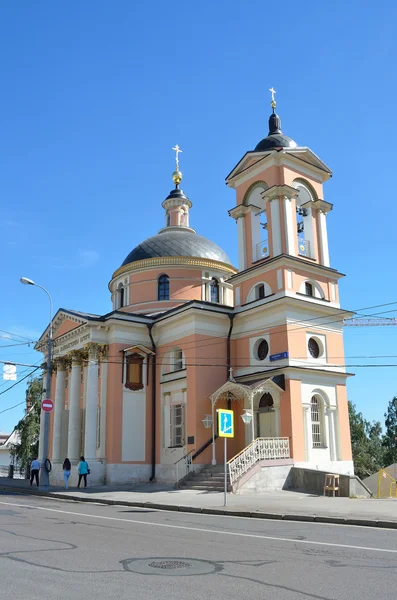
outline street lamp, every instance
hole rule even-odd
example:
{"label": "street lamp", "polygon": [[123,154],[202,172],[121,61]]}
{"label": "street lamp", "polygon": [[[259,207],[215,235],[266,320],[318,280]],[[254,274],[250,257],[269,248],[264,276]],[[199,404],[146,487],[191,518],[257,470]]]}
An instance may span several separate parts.
{"label": "street lamp", "polygon": [[[46,388],[46,397],[49,398],[51,394],[51,381],[52,359],[53,330],[52,327],[52,299],[50,294],[47,289],[28,278],[24,277],[19,279],[22,284],[35,286],[43,290],[47,294],[50,305],[50,314],[49,331],[47,355],[47,365]],[[43,462],[41,465],[40,488],[49,489],[49,473],[46,467],[46,462],[48,458],[49,448],[49,432],[50,414],[46,411],[44,414],[44,426],[43,449]]]}
{"label": "street lamp", "polygon": [[250,424],[253,417],[252,413],[250,410],[246,409],[244,409],[244,413],[241,416],[241,417],[243,421],[246,425]]}
{"label": "street lamp", "polygon": [[211,415],[206,414],[204,419],[202,419],[202,422],[205,428],[208,429],[211,427],[213,421]]}

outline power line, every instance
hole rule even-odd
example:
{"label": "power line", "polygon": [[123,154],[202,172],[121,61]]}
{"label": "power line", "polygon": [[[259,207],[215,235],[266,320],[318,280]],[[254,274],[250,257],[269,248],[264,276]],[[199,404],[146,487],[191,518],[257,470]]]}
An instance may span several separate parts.
{"label": "power line", "polygon": [[4,394],[18,385],[28,378],[31,375],[41,367],[38,366],[21,379],[6,389],[0,392],[0,396]]}
{"label": "power line", "polygon": [[28,341],[32,342],[34,341],[24,336],[19,336],[21,335],[17,334],[0,329],[0,332],[7,334],[8,336],[12,336],[13,337],[22,339]]}

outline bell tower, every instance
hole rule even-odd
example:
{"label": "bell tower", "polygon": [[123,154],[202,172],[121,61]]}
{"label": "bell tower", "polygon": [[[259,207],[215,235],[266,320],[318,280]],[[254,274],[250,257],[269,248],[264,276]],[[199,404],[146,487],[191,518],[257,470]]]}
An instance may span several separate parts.
{"label": "bell tower", "polygon": [[294,257],[329,267],[329,258],[326,219],[326,214],[332,209],[332,205],[323,200],[322,184],[332,176],[329,169],[308,147],[300,147],[290,138],[282,133],[280,117],[275,113],[276,103],[272,87],[271,113],[269,120],[269,134],[258,143],[254,150],[246,153],[226,179],[226,184],[236,190],[236,205],[228,214],[237,221],[238,228],[239,270],[245,270],[260,261],[282,255]]}
{"label": "bell tower", "polygon": [[[237,224],[239,271],[229,279],[233,286],[236,312],[232,337],[233,373],[237,382],[252,385],[263,377],[281,385],[277,433],[291,440],[294,462],[311,468],[332,469],[328,472],[352,472],[346,381],[348,374],[344,365],[343,319],[352,314],[340,309],[338,289],[338,281],[343,275],[330,266],[327,232],[327,216],[333,205],[323,199],[323,185],[331,176],[331,170],[308,147],[299,145],[282,131],[280,118],[276,111],[275,90],[271,88],[272,95],[268,134],[254,148],[246,153],[226,178],[226,184],[236,191],[236,205],[228,212]],[[266,406],[261,407],[260,403],[252,408],[259,437],[267,437],[269,429],[264,427]]]}

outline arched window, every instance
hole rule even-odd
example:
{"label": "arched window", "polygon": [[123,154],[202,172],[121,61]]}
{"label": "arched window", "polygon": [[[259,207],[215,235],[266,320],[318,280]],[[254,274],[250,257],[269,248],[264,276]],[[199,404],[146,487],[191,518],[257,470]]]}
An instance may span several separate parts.
{"label": "arched window", "polygon": [[257,286],[256,291],[257,299],[264,299],[265,297],[265,288],[264,284],[261,284]]}
{"label": "arched window", "polygon": [[259,404],[259,412],[262,413],[273,412],[274,408],[274,403],[272,395],[268,392],[265,392],[260,399]]}
{"label": "arched window", "polygon": [[313,296],[313,285],[311,283],[307,282],[305,282],[305,294],[308,296]]}
{"label": "arched window", "polygon": [[213,278],[210,285],[210,301],[214,303],[219,303],[219,284],[216,278]]}
{"label": "arched window", "polygon": [[324,406],[323,401],[316,396],[312,396],[311,401],[311,416],[312,436],[313,448],[318,448],[324,446],[324,436],[323,432],[324,430],[323,426],[324,418]]}
{"label": "arched window", "polygon": [[121,308],[124,306],[125,300],[125,292],[124,287],[122,283],[120,283],[117,288],[117,301],[116,308]]}
{"label": "arched window", "polygon": [[169,300],[169,278],[168,276],[164,274],[159,277],[158,282],[158,300]]}
{"label": "arched window", "polygon": [[171,223],[171,218],[169,213],[167,213],[166,222],[167,227],[169,227]]}

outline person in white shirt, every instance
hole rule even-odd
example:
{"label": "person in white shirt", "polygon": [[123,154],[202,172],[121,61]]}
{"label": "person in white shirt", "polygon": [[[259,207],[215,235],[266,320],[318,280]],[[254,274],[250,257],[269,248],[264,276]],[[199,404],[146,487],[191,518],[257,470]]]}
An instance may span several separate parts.
{"label": "person in white shirt", "polygon": [[39,485],[39,476],[40,464],[39,460],[36,458],[32,460],[31,465],[30,486],[31,484],[32,487],[33,483],[34,478],[38,487]]}

